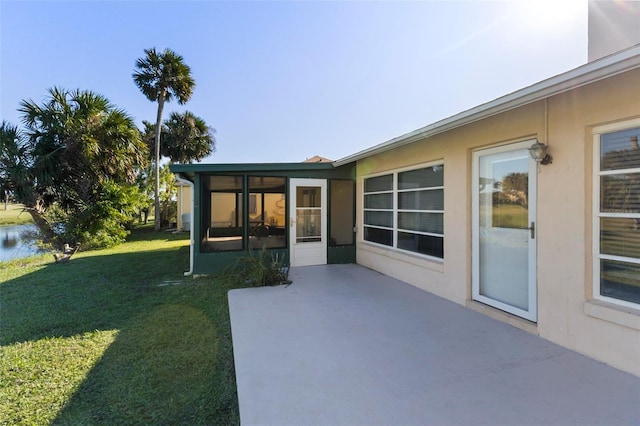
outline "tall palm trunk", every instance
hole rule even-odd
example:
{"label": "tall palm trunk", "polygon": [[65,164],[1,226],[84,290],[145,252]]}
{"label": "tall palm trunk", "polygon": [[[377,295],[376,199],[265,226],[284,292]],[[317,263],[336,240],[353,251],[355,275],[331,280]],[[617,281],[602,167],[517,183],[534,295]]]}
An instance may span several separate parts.
{"label": "tall palm trunk", "polygon": [[160,187],[160,148],[162,117],[165,95],[165,90],[162,90],[158,100],[158,105],[155,138],[155,184],[154,207],[154,212],[155,216],[154,223],[154,230],[159,231],[161,227],[160,199],[159,195]]}
{"label": "tall palm trunk", "polygon": [[44,218],[42,214],[37,208],[33,207],[27,207],[26,210],[28,211],[37,227],[44,242],[52,244],[55,248],[59,249],[61,248],[59,242],[56,238],[55,233],[50,223]]}

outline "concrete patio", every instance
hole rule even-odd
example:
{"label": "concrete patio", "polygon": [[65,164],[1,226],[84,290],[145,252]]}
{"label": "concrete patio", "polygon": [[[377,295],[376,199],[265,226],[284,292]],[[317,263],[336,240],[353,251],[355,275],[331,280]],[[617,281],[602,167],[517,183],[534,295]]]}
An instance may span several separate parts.
{"label": "concrete patio", "polygon": [[291,269],[292,285],[234,290],[228,292],[241,422],[246,425],[640,425],[640,379],[583,356],[530,334],[358,265],[329,265]]}

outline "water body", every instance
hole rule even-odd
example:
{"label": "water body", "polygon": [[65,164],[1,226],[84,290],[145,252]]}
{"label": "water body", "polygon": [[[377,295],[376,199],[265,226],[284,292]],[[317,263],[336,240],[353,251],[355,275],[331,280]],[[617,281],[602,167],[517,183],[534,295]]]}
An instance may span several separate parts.
{"label": "water body", "polygon": [[31,223],[26,225],[20,225],[0,226],[0,262],[22,258],[41,253],[42,252],[38,247],[36,242],[37,238],[37,227]]}

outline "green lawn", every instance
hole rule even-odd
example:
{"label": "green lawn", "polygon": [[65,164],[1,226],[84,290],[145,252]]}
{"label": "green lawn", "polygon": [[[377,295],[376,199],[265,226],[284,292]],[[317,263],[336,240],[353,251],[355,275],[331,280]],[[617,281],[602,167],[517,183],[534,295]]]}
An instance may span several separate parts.
{"label": "green lawn", "polygon": [[513,204],[498,204],[493,207],[492,216],[492,227],[527,229],[528,227],[528,209],[522,206]]}
{"label": "green lawn", "polygon": [[0,264],[0,424],[58,424],[62,425],[121,424],[238,424],[239,420],[227,299],[227,291],[238,284],[205,278],[182,277],[182,272],[188,268],[188,238],[186,234],[156,233],[141,229],[132,235],[131,241],[112,249],[76,254],[68,264],[55,264],[51,255],[42,256]]}
{"label": "green lawn", "polygon": [[5,210],[5,204],[0,202],[0,226],[7,225],[17,225],[33,223],[33,221],[30,214],[25,211],[22,205],[18,204],[8,204],[8,208],[9,209]]}

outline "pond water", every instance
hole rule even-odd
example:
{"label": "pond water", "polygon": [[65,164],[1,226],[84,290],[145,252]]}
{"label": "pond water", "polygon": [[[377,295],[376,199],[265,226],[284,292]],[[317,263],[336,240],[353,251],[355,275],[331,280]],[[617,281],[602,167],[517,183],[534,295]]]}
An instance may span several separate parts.
{"label": "pond water", "polygon": [[32,224],[20,225],[0,226],[0,262],[22,258],[43,252],[38,247],[36,242],[37,238],[37,230],[36,226]]}

